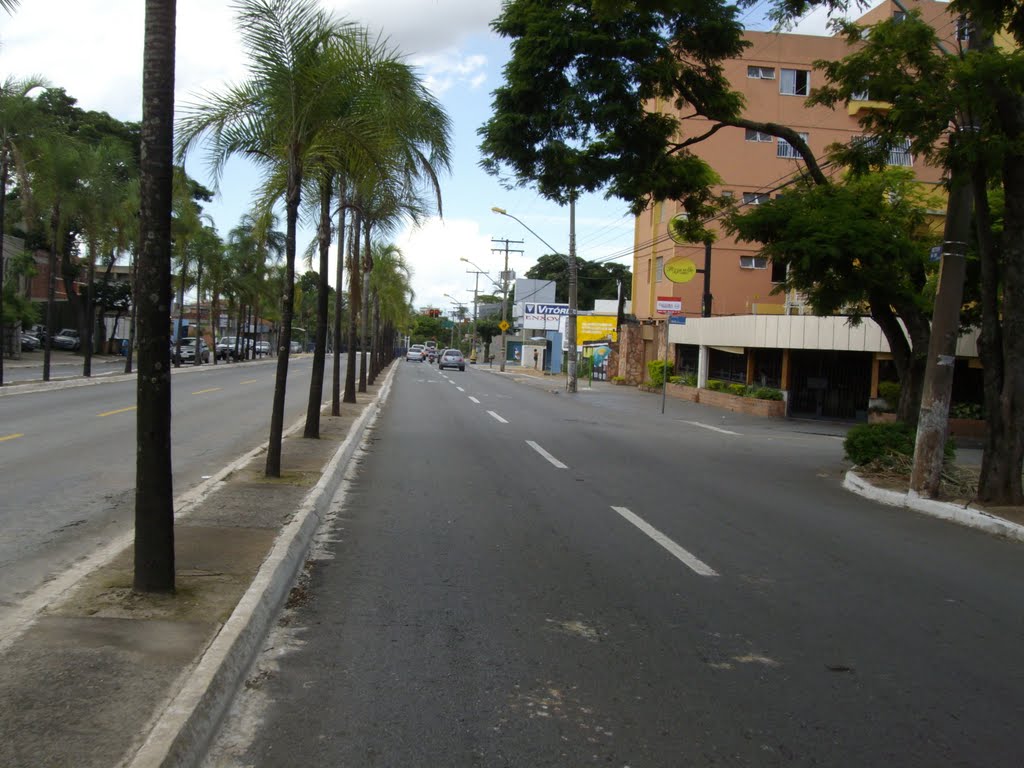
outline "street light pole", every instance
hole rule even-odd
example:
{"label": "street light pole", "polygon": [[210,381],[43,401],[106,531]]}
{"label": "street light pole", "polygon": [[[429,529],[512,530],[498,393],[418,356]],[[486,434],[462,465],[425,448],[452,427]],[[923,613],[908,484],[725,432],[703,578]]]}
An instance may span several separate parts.
{"label": "street light pole", "polygon": [[[577,393],[577,376],[576,324],[577,304],[577,268],[575,248],[575,193],[570,198],[570,222],[569,251],[568,255],[560,253],[532,229],[517,217],[498,207],[490,208],[493,212],[506,216],[515,220],[537,238],[555,254],[567,259],[569,275],[569,302],[566,335],[566,344],[568,348],[568,363],[567,392],[572,393]],[[506,255],[506,270],[507,268],[507,253]]]}

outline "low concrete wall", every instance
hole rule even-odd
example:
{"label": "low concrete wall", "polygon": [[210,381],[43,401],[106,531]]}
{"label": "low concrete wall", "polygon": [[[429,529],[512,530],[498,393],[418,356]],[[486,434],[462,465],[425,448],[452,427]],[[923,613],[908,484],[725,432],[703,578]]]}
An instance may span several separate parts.
{"label": "low concrete wall", "polygon": [[[707,405],[739,413],[769,418],[786,418],[786,405],[784,401],[763,400],[677,384],[668,383],[666,394],[674,398]],[[639,385],[639,389],[657,394],[661,394],[662,388]]]}

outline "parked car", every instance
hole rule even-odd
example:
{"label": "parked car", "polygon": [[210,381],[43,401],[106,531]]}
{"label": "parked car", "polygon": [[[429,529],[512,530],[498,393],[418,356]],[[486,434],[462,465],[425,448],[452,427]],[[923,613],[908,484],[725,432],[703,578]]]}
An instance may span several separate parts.
{"label": "parked car", "polygon": [[297,341],[290,341],[290,353],[292,354],[301,353],[302,349],[301,343]]}
{"label": "parked car", "polygon": [[442,370],[446,368],[457,368],[461,371],[465,371],[465,359],[461,351],[456,349],[449,349],[442,352],[438,360],[438,369]]}
{"label": "parked car", "polygon": [[80,340],[78,336],[78,332],[71,329],[64,329],[54,336],[51,341],[51,348],[63,350],[76,351],[80,348]]}
{"label": "parked car", "polygon": [[408,350],[406,356],[406,361],[411,361],[420,362],[424,360],[426,356],[423,345],[419,344],[413,344]]}
{"label": "parked car", "polygon": [[255,349],[257,356],[265,356],[271,354],[271,347],[269,341],[257,341],[256,344]]}
{"label": "parked car", "polygon": [[36,351],[40,345],[39,339],[32,334],[23,332],[20,338],[22,352],[31,351]]}
{"label": "parked car", "polygon": [[245,357],[244,351],[253,349],[253,342],[249,339],[243,339],[238,341],[236,336],[224,336],[216,343],[215,352],[217,359],[234,359],[236,355],[236,347],[238,356],[241,358]]}
{"label": "parked car", "polygon": [[[172,347],[172,360],[178,364],[187,364],[195,362],[196,346],[196,338],[183,338],[180,344],[180,354],[175,360],[176,349]],[[202,363],[208,363],[210,360],[209,348],[205,340],[200,340],[200,359]]]}

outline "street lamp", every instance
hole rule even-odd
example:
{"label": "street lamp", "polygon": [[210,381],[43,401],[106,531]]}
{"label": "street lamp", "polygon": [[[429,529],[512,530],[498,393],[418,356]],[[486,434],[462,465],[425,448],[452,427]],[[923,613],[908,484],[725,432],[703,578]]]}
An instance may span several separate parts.
{"label": "street lamp", "polygon": [[[452,300],[452,302],[458,306],[460,310],[457,314],[458,314],[460,318],[464,315],[465,309],[464,311],[465,304],[449,294],[445,293],[444,296]],[[454,346],[455,330],[455,324],[453,319],[453,326],[451,336],[451,345]],[[460,346],[461,344],[461,333],[460,335]]]}
{"label": "street lamp", "polygon": [[[571,195],[569,201],[570,221],[569,244],[569,255],[562,254],[517,217],[498,207],[491,207],[492,212],[509,217],[516,221],[536,237],[554,253],[567,259],[569,276],[568,297],[569,306],[568,311],[566,341],[568,349],[568,373],[566,389],[570,393],[577,393],[577,357],[576,334],[577,296],[577,268],[575,248],[575,195]],[[505,312],[503,303],[503,321]]]}

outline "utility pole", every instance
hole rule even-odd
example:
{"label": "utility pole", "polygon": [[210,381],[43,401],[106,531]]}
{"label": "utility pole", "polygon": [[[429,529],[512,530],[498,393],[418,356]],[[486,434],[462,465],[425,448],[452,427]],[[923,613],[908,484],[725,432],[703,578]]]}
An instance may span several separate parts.
{"label": "utility pole", "polygon": [[476,358],[477,342],[478,299],[478,291],[479,277],[483,272],[476,270],[467,270],[467,273],[473,273],[475,276],[475,283],[473,291],[474,296],[473,305],[472,345],[471,357]]}
{"label": "utility pole", "polygon": [[503,243],[505,248],[492,248],[492,252],[499,252],[504,251],[504,268],[501,275],[502,290],[503,294],[502,303],[502,323],[503,329],[501,334],[500,367],[501,372],[505,372],[506,355],[506,334],[504,328],[507,323],[507,313],[508,279],[509,275],[508,264],[509,252],[520,253],[524,252],[520,250],[509,249],[510,244],[522,244],[523,241],[514,241],[506,239],[496,238],[492,238],[492,243]]}
{"label": "utility pole", "polygon": [[568,264],[569,277],[568,292],[569,314],[567,320],[567,344],[568,348],[567,383],[567,392],[572,393],[577,392],[577,292],[577,272],[575,230],[575,192],[570,197],[569,203],[570,211],[570,222]]}
{"label": "utility pole", "polygon": [[[922,496],[936,499],[939,495],[945,447],[948,431],[948,420],[966,268],[967,241],[969,237],[974,193],[964,161],[954,156],[960,136],[955,134],[950,137],[950,145],[954,152],[949,178],[947,206],[938,283],[936,291],[910,483],[910,491]],[[961,133],[970,133],[969,141],[977,141],[976,128],[968,101],[966,109],[957,115]],[[965,47],[965,51],[980,44],[975,26]],[[937,44],[942,52],[949,53],[942,44]],[[896,0],[897,6],[906,11],[900,0]]]}

